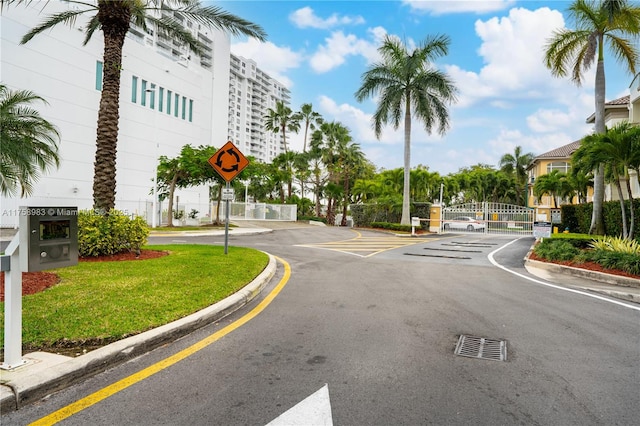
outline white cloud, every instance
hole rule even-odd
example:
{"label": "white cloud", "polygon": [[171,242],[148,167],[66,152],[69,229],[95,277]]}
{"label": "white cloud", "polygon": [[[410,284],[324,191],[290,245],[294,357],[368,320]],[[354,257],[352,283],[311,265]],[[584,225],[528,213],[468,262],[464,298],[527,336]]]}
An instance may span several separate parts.
{"label": "white cloud", "polygon": [[[325,38],[325,44],[318,47],[315,53],[310,57],[310,64],[313,70],[319,73],[327,72],[343,64],[348,56],[360,55],[371,61],[377,58],[377,43],[361,39],[352,34],[345,35],[342,31],[337,31],[332,33],[330,37]],[[369,32],[374,37],[378,37],[380,33],[380,29]]]}
{"label": "white cloud", "polygon": [[293,85],[291,79],[284,74],[290,69],[298,68],[302,62],[304,57],[303,53],[294,51],[290,48],[277,46],[271,42],[260,42],[253,38],[249,38],[247,41],[231,44],[231,51],[235,54],[256,61],[258,67],[290,89]]}
{"label": "white cloud", "polygon": [[[564,26],[564,20],[561,13],[545,7],[533,11],[521,8],[515,8],[510,11],[508,16],[500,18],[495,17],[486,21],[478,20],[475,25],[476,32],[482,42],[477,52],[485,64],[479,72],[467,71],[455,65],[445,66],[447,73],[452,77],[460,91],[459,101],[455,107],[466,107],[483,102],[489,102],[502,109],[511,107],[510,101],[521,102],[532,99],[547,99],[570,104],[575,96],[576,86],[567,79],[554,78],[543,63],[544,47],[553,31]],[[587,73],[584,83],[587,89],[592,86],[591,74]]]}
{"label": "white cloud", "polygon": [[433,15],[440,15],[452,13],[475,13],[479,14],[503,10],[515,4],[515,0],[494,0],[490,1],[484,0],[403,0],[403,4],[407,5],[416,12],[429,13]]}
{"label": "white cloud", "polygon": [[352,25],[363,24],[365,21],[362,16],[356,16],[352,17],[346,16],[340,16],[334,13],[327,18],[321,18],[316,15],[313,9],[307,6],[293,12],[289,15],[289,19],[293,24],[299,28],[308,28],[327,29],[341,25]]}

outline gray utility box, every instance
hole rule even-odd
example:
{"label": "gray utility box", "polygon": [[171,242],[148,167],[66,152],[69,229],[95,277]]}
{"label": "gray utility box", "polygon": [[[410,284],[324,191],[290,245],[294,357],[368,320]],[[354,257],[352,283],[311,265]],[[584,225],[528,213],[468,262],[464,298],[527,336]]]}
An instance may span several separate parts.
{"label": "gray utility box", "polygon": [[20,258],[22,272],[33,272],[76,265],[78,261],[78,236],[77,207],[20,207],[20,217],[19,228],[21,253]]}

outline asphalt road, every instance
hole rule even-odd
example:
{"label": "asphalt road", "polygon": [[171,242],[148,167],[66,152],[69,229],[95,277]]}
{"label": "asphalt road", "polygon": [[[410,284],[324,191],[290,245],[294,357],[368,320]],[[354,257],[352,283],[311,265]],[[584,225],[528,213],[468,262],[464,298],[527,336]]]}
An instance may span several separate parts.
{"label": "asphalt road", "polygon": [[[584,295],[548,287],[493,266],[488,257],[523,275],[528,275],[521,263],[533,239],[467,235],[451,235],[384,243],[387,236],[371,232],[356,233],[348,229],[307,227],[280,230],[264,235],[230,237],[229,244],[255,247],[277,256],[289,264],[292,274],[269,305],[251,320],[185,358],[80,411],[60,423],[67,425],[105,424],[170,425],[265,425],[325,385],[328,389],[333,425],[516,425],[635,425],[640,415],[640,311]],[[2,416],[2,425],[27,424],[157,363],[239,321],[261,301],[257,299],[252,305],[216,324],[54,395],[41,402]],[[507,361],[499,361],[458,356],[453,353],[460,334],[507,342]],[[187,242],[223,245],[224,237],[192,237]],[[264,293],[265,297],[288,273],[280,263],[277,275]],[[152,238],[150,243],[165,243],[171,240]]]}

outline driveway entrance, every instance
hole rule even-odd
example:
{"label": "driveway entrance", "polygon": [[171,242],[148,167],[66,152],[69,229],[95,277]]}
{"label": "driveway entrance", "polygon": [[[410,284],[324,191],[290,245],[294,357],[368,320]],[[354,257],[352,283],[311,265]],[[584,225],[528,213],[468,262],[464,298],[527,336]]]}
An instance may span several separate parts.
{"label": "driveway entrance", "polygon": [[526,207],[500,203],[484,202],[455,205],[443,208],[441,228],[442,232],[455,232],[518,235],[533,235],[534,209]]}

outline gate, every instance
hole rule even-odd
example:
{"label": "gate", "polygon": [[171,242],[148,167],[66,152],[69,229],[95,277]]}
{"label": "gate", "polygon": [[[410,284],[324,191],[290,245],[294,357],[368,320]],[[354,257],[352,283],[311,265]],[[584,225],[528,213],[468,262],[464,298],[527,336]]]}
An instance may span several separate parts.
{"label": "gate", "polygon": [[524,235],[533,235],[534,209],[526,207],[501,203],[485,202],[479,203],[467,203],[443,208],[442,213],[441,231],[448,232],[486,233],[493,234]]}

